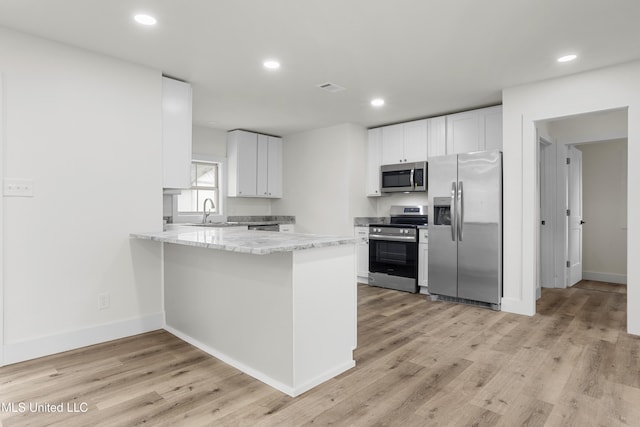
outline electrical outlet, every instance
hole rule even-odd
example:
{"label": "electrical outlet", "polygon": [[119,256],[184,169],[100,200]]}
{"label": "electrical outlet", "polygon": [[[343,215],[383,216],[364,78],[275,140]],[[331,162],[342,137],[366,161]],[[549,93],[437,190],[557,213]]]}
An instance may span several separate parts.
{"label": "electrical outlet", "polygon": [[110,294],[108,293],[103,293],[98,295],[99,301],[98,300],[99,310],[109,309],[110,305]]}
{"label": "electrical outlet", "polygon": [[33,197],[34,187],[34,181],[29,179],[17,179],[5,178],[3,182],[3,193],[5,197]]}

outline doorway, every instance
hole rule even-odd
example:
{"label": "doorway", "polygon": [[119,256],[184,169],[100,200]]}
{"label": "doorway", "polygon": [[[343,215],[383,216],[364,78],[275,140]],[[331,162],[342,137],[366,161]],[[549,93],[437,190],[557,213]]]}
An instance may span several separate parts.
{"label": "doorway", "polygon": [[[627,205],[627,111],[624,109],[598,112],[537,122],[539,166],[539,254],[538,286],[542,288],[563,288],[572,286],[584,279],[616,283],[626,283],[627,237],[626,219]],[[549,160],[550,154],[556,160]]]}

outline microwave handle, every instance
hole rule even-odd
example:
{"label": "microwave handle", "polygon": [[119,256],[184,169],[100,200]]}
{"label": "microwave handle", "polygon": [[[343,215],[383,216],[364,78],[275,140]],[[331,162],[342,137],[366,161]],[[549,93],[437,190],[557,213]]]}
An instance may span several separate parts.
{"label": "microwave handle", "polygon": [[415,187],[414,182],[414,176],[415,168],[412,168],[410,174],[410,187],[413,188]]}

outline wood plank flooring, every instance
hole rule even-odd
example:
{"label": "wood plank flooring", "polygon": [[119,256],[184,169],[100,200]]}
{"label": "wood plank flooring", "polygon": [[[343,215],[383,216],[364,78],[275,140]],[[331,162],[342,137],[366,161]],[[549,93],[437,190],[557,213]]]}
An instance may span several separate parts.
{"label": "wood plank flooring", "polygon": [[[162,330],[0,368],[0,422],[5,426],[308,426],[640,426],[640,338],[626,334],[626,294],[593,282],[588,285],[564,290],[544,288],[535,317],[521,316],[470,306],[428,301],[426,297],[359,285],[357,367],[296,398],[291,398],[192,347]],[[30,413],[29,404],[68,405],[87,412]],[[20,413],[20,403],[26,404],[26,412]]]}

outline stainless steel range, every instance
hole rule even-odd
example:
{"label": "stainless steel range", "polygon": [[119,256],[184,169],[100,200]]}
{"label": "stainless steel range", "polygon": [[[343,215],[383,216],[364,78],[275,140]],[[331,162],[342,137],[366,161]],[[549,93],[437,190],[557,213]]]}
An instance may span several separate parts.
{"label": "stainless steel range", "polygon": [[369,285],[399,290],[414,293],[418,292],[418,227],[428,225],[427,206],[392,206],[390,212],[390,224],[370,224],[369,229]]}

